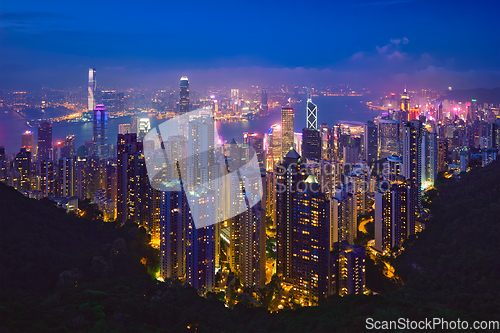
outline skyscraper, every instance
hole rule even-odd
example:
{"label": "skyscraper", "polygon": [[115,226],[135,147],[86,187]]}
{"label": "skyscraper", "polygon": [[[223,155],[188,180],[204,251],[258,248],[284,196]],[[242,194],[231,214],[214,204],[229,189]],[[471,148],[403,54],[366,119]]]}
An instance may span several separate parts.
{"label": "skyscraper", "polygon": [[93,111],[96,105],[95,99],[96,79],[96,72],[95,68],[89,68],[88,89],[88,110],[89,112]]}
{"label": "skyscraper", "polygon": [[47,122],[44,122],[39,125],[38,130],[38,161],[49,159],[51,155],[52,147],[52,125]]}
{"label": "skyscraper", "polygon": [[294,286],[301,292],[307,305],[317,305],[319,300],[328,296],[328,285],[329,283],[328,274],[330,243],[329,238],[330,220],[329,201],[324,194],[320,190],[320,186],[313,175],[309,175],[305,182],[305,187],[296,190],[299,192],[293,197],[293,212],[291,246],[292,252],[292,277]]}
{"label": "skyscraper", "polygon": [[312,102],[312,98],[309,94],[307,101],[307,111],[306,128],[309,129],[316,130],[318,129],[317,120],[317,105]]}
{"label": "skyscraper", "polygon": [[364,126],[364,158],[367,163],[372,163],[378,159],[378,144],[377,127],[372,121],[368,121]]}
{"label": "skyscraper", "polygon": [[375,233],[375,248],[379,251],[384,253],[390,251],[393,247],[398,246],[409,236],[410,224],[414,224],[413,216],[410,204],[411,191],[409,186],[404,183],[392,183],[389,188],[381,189],[375,192],[375,215],[374,219]]}
{"label": "skyscraper", "polygon": [[179,101],[179,113],[182,114],[189,112],[189,82],[187,77],[186,76],[182,76],[180,80]]}
{"label": "skyscraper", "polygon": [[330,257],[330,281],[330,294],[334,294],[342,296],[349,294],[361,294],[364,292],[365,284],[365,248],[362,244],[353,245],[345,241],[334,244]]}
{"label": "skyscraper", "polygon": [[303,159],[311,159],[320,160],[321,158],[322,147],[321,142],[321,138],[319,130],[317,129],[304,128],[302,131],[302,148],[301,146],[302,154]]}
{"label": "skyscraper", "polygon": [[106,159],[109,154],[109,148],[107,135],[107,131],[108,115],[106,107],[102,104],[98,104],[95,108],[93,114],[93,133],[94,153],[99,156],[100,159]]}
{"label": "skyscraper", "polygon": [[282,137],[281,144],[282,142],[281,154],[286,155],[293,147],[293,139],[294,131],[293,133],[294,121],[294,115],[293,108],[283,107],[281,115],[281,129]]}
{"label": "skyscraper", "polygon": [[380,154],[379,158],[382,159],[392,155],[398,155],[399,130],[399,122],[395,120],[387,119],[379,119],[379,140]]}
{"label": "skyscraper", "polygon": [[277,274],[288,279],[292,279],[292,235],[293,227],[292,222],[294,219],[294,206],[296,202],[294,199],[297,193],[298,183],[306,178],[302,168],[300,155],[294,150],[290,150],[285,157],[283,162],[276,168],[276,204],[277,218]]}
{"label": "skyscraper", "polygon": [[268,105],[268,99],[267,92],[265,88],[263,88],[261,94],[261,111],[262,115],[267,115],[268,113],[269,108]]}
{"label": "skyscraper", "polygon": [[422,143],[422,125],[420,121],[412,121],[405,124],[403,130],[403,166],[402,173],[405,178],[410,182],[411,192],[410,200],[411,204],[409,209],[412,211],[415,219],[410,220],[410,222],[408,226],[409,234],[414,234],[414,222],[422,210],[421,201],[421,177],[422,151],[421,147]]}
{"label": "skyscraper", "polygon": [[273,171],[275,167],[279,164],[283,157],[282,150],[282,127],[278,124],[273,124],[270,128],[267,134],[268,155],[269,157],[266,169],[269,171]]}
{"label": "skyscraper", "polygon": [[18,184],[15,184],[16,189],[24,191],[30,190],[31,168],[31,153],[25,148],[21,148],[20,152],[16,155],[14,163],[15,171],[19,174],[18,180]]}
{"label": "skyscraper", "polygon": [[33,145],[34,143],[33,134],[32,132],[27,130],[22,135],[22,143],[21,147],[25,149],[33,154]]}
{"label": "skyscraper", "polygon": [[447,139],[441,137],[438,141],[438,163],[437,161],[438,172],[442,172],[447,170],[447,166],[448,148],[448,143]]}
{"label": "skyscraper", "polygon": [[137,141],[137,137],[135,133],[123,135],[119,134],[117,144],[117,220],[121,223],[131,220],[142,225],[147,223],[147,197],[148,183],[142,143]]}
{"label": "skyscraper", "polygon": [[433,183],[437,177],[438,167],[437,168],[438,160],[438,147],[437,134],[428,131],[427,129],[423,128],[422,130],[423,134],[422,141],[422,173],[421,175],[422,179],[422,183]]}
{"label": "skyscraper", "polygon": [[405,88],[403,93],[401,97],[400,107],[401,111],[408,112],[410,112],[410,98]]}
{"label": "skyscraper", "polygon": [[331,217],[330,244],[332,247],[335,242],[347,241],[351,244],[353,244],[354,240],[357,236],[357,203],[356,194],[348,192],[346,187],[344,186],[336,189],[335,197],[333,197],[331,201]]}

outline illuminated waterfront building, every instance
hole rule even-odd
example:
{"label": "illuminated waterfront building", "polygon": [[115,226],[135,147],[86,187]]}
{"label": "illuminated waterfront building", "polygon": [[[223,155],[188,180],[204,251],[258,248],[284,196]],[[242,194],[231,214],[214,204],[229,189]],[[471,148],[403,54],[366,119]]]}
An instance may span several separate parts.
{"label": "illuminated waterfront building", "polygon": [[108,113],[106,108],[103,104],[99,104],[95,106],[93,114],[93,133],[94,153],[101,159],[106,159],[109,154],[109,149],[107,133],[108,119]]}
{"label": "illuminated waterfront building", "polygon": [[29,131],[25,131],[22,135],[22,143],[21,147],[27,149],[25,150],[33,154],[34,153],[33,148],[34,140],[33,136],[33,132]]}
{"label": "illuminated waterfront building", "polygon": [[310,94],[309,95],[307,101],[307,113],[306,124],[306,128],[312,130],[318,130],[317,119],[317,105],[312,102],[312,98]]}
{"label": "illuminated waterfront building", "polygon": [[182,76],[180,80],[179,101],[179,113],[182,114],[188,113],[190,109],[189,104],[189,82],[187,77],[186,76]]}
{"label": "illuminated waterfront building", "polygon": [[294,117],[293,108],[283,107],[281,114],[281,131],[282,137],[281,141],[282,145],[281,152],[285,156],[293,147],[293,137]]}
{"label": "illuminated waterfront building", "polygon": [[95,68],[89,68],[88,85],[88,111],[90,112],[94,110],[96,105],[95,99],[96,81],[96,72]]}

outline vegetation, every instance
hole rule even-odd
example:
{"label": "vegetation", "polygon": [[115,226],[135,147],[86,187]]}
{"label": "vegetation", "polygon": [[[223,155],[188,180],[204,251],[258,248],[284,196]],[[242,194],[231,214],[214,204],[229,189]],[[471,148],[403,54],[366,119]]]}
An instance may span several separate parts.
{"label": "vegetation", "polygon": [[[367,261],[367,285],[373,290],[381,291],[379,295],[351,295],[343,297],[330,297],[318,306],[270,313],[263,308],[256,308],[251,300],[243,300],[228,310],[221,301],[224,295],[212,293],[206,298],[199,297],[195,290],[177,281],[158,282],[154,278],[158,265],[158,252],[148,246],[149,239],[144,229],[132,224],[122,226],[102,222],[89,205],[85,209],[91,219],[66,213],[47,200],[38,201],[26,198],[16,191],[0,183],[0,332],[182,332],[194,330],[201,332],[359,332],[365,330],[365,318],[371,317],[377,320],[395,320],[401,317],[417,320],[436,317],[452,320],[497,320],[500,307],[500,265],[500,166],[498,162],[462,175],[460,179],[440,179],[436,184],[436,190],[429,193],[425,201],[432,213],[432,221],[418,237],[403,243],[405,251],[391,262],[405,284],[396,289],[379,275],[369,273],[375,263]],[[279,287],[274,277],[272,282],[261,293],[265,304],[271,303]]]}

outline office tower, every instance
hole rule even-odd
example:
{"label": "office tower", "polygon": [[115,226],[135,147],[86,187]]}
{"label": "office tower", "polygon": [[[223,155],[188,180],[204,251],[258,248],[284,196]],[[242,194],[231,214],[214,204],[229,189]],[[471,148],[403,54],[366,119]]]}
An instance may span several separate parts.
{"label": "office tower", "polygon": [[444,117],[443,116],[443,105],[441,102],[438,107],[437,117],[436,118],[437,122],[441,121]]}
{"label": "office tower", "polygon": [[398,155],[399,127],[400,123],[398,121],[387,119],[379,119],[379,145],[380,153],[379,158],[382,159],[392,155]]}
{"label": "office tower", "polygon": [[437,133],[430,133],[426,128],[422,129],[423,134],[422,141],[422,169],[421,173],[422,179],[422,183],[433,184],[437,177],[438,167],[438,146]]}
{"label": "office tower", "polygon": [[400,110],[404,112],[410,112],[410,99],[405,87],[404,92],[401,97],[400,106]]}
{"label": "office tower", "polygon": [[189,112],[189,82],[187,77],[186,76],[182,76],[180,81],[179,102],[179,113],[182,114]]}
{"label": "office tower", "polygon": [[148,118],[140,118],[139,120],[138,118],[137,133],[137,140],[142,140],[147,133],[148,133],[151,128],[150,119]]}
{"label": "office tower", "polygon": [[94,153],[101,159],[105,159],[108,157],[109,153],[108,139],[107,136],[108,115],[106,107],[102,103],[95,106],[93,114],[93,133]]}
{"label": "office tower", "polygon": [[329,139],[330,133],[329,128],[327,124],[323,122],[320,126],[320,133],[322,146],[321,153],[321,159],[326,160],[331,160],[330,141],[330,137]]}
{"label": "office tower", "polygon": [[353,244],[354,240],[357,236],[357,199],[355,194],[349,193],[347,187],[343,186],[336,189],[336,193],[331,200],[331,206],[330,247],[336,242],[347,241],[351,244]]}
{"label": "office tower", "polygon": [[56,187],[55,195],[58,197],[70,197],[75,195],[75,162],[73,158],[61,157],[57,162],[57,168],[55,185]]}
{"label": "office tower", "polygon": [[343,160],[344,164],[350,165],[354,165],[359,163],[359,151],[358,147],[350,146],[344,146],[343,149]]}
{"label": "office tower", "polygon": [[372,121],[368,121],[364,126],[364,135],[363,140],[364,154],[364,158],[367,163],[372,163],[378,159],[378,135],[377,127]]}
{"label": "office tower", "polygon": [[127,134],[131,133],[131,125],[129,124],[119,124],[119,127],[118,134]]}
{"label": "office tower", "polygon": [[107,108],[108,112],[109,113],[114,114],[117,110],[117,94],[116,90],[103,90],[105,91],[101,91],[101,95],[100,102]]}
{"label": "office tower", "polygon": [[14,164],[15,172],[18,173],[18,184],[15,186],[17,190],[28,191],[30,190],[31,180],[31,153],[25,148],[21,148],[19,153],[17,153],[15,159]]}
{"label": "office tower", "polygon": [[440,139],[442,138],[438,139],[438,153],[437,164],[438,172],[442,172],[447,170],[447,166],[448,148],[448,143],[447,139]]}
{"label": "office tower", "polygon": [[[416,219],[422,210],[421,197],[421,181],[422,147],[421,149],[422,141],[422,124],[418,121],[412,121],[405,124],[403,130],[403,169],[402,175],[410,182],[411,192],[410,200],[411,202],[410,208],[414,215],[415,219]],[[409,234],[413,234],[415,225],[410,224],[415,220],[411,220],[409,227]]]}
{"label": "office tower", "polygon": [[93,68],[89,68],[88,89],[88,110],[89,112],[93,111],[96,105],[95,99],[96,81],[96,70]]}
{"label": "office tower", "polygon": [[267,134],[268,150],[268,155],[270,156],[270,160],[267,164],[266,170],[273,171],[275,167],[279,164],[283,157],[282,152],[282,130],[281,125],[277,124],[273,124],[270,128]]}
{"label": "office tower", "polygon": [[328,296],[328,268],[330,245],[329,235],[330,229],[329,201],[324,194],[320,190],[320,186],[313,175],[309,175],[304,185],[293,198],[293,213],[291,242],[292,260],[292,276],[294,287],[300,291],[303,299],[307,305],[317,305],[319,300]]}
{"label": "office tower", "polygon": [[306,128],[312,130],[316,130],[318,129],[317,120],[317,106],[312,102],[312,98],[309,94],[307,101],[307,111]]}
{"label": "office tower", "polygon": [[21,147],[26,149],[29,152],[34,153],[33,148],[34,141],[32,132],[27,130],[22,135],[22,143]]}
{"label": "office tower", "polygon": [[135,133],[118,135],[117,146],[117,219],[120,223],[124,223],[128,220],[141,224],[146,224],[147,220],[147,197],[148,183],[142,143],[137,141],[137,137]]}
{"label": "office tower", "polygon": [[56,190],[55,183],[55,174],[54,161],[46,159],[40,162],[40,188],[42,192],[44,197],[55,195]]}
{"label": "office tower", "polygon": [[298,133],[294,133],[294,148],[297,152],[300,155],[302,151],[302,133],[300,132]]}
{"label": "office tower", "polygon": [[45,160],[50,158],[52,149],[52,125],[47,122],[44,122],[39,125],[38,130],[38,147],[37,160],[40,161]]}
{"label": "office tower", "polygon": [[492,148],[496,148],[496,149],[500,148],[500,119],[496,119],[492,124],[491,122],[489,132],[490,130],[490,147]]}
{"label": "office tower", "polygon": [[350,294],[363,294],[365,287],[365,248],[362,244],[352,245],[346,241],[334,243],[333,250],[330,254],[330,270],[329,274],[330,278],[330,294],[334,294],[342,296]]}
{"label": "office tower", "polygon": [[6,159],[5,152],[5,148],[4,146],[0,146],[0,161],[5,161]]}
{"label": "office tower", "polygon": [[282,111],[281,116],[282,144],[281,153],[285,156],[293,147],[293,137],[294,117],[293,108],[282,107]]}
{"label": "office tower", "polygon": [[253,147],[257,155],[259,166],[261,169],[265,169],[266,155],[266,153],[264,147],[264,138],[261,134],[255,133],[250,133],[252,134],[248,134],[247,138],[248,144],[249,146]]}
{"label": "office tower", "polygon": [[411,225],[415,224],[413,211],[410,209],[411,187],[404,183],[392,183],[388,188],[380,189],[375,192],[375,216],[374,220],[375,232],[375,248],[380,252],[385,253],[398,246],[411,235]]}
{"label": "office tower", "polygon": [[60,151],[59,158],[63,157],[70,158],[76,155],[75,142],[75,136],[73,135],[67,135],[65,141],[63,142],[59,142],[61,143],[60,145],[58,141],[58,146],[57,146]]}
{"label": "office tower", "polygon": [[265,88],[263,88],[261,94],[261,111],[262,115],[267,115],[268,113],[269,108],[268,105],[268,99],[267,92]]}
{"label": "office tower", "polygon": [[304,159],[308,159],[321,160],[321,148],[322,150],[321,142],[321,138],[319,130],[315,129],[304,128],[302,131],[302,156]]}
{"label": "office tower", "polygon": [[276,200],[277,222],[277,274],[287,279],[292,279],[292,226],[294,207],[294,198],[297,193],[298,183],[304,180],[305,178],[301,163],[301,158],[295,150],[291,150],[286,155],[283,162],[279,164],[276,170]]}

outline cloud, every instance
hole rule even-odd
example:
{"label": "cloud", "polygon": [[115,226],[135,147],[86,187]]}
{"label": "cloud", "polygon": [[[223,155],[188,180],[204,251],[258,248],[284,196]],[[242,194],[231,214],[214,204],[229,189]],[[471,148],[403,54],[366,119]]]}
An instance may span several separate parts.
{"label": "cloud", "polygon": [[389,45],[386,45],[382,47],[376,46],[376,51],[377,49],[378,54],[382,54],[386,53],[389,48]]}
{"label": "cloud", "polygon": [[397,59],[395,60],[400,60],[405,59],[406,55],[405,54],[400,52],[396,50],[391,54],[387,55],[387,58],[390,60]]}
{"label": "cloud", "polygon": [[351,56],[351,59],[356,60],[356,59],[360,59],[364,57],[364,52],[360,52],[362,51],[355,53]]}
{"label": "cloud", "polygon": [[404,37],[402,41],[402,44],[408,44],[409,43],[409,39],[406,37]]}
{"label": "cloud", "polygon": [[390,42],[396,45],[399,45],[401,43],[401,39],[390,39]]}

